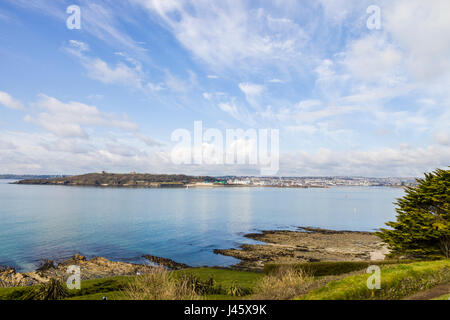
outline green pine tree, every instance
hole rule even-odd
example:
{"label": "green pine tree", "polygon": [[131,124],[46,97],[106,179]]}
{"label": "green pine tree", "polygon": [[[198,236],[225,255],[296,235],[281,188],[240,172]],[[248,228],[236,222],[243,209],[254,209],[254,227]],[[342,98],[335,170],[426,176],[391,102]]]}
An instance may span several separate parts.
{"label": "green pine tree", "polygon": [[385,241],[389,246],[393,255],[396,256],[402,255],[419,258],[450,258],[450,170],[437,169],[434,173],[425,173],[425,178],[421,179],[417,179],[418,185],[413,187],[407,187],[405,190],[406,195],[402,198],[398,199],[396,203],[397,221],[385,223],[391,229],[382,229],[376,234]]}

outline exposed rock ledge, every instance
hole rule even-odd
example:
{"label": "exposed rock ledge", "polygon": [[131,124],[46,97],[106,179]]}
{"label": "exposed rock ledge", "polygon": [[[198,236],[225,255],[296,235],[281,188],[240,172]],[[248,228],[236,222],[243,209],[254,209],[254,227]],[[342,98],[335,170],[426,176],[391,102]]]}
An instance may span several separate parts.
{"label": "exposed rock ledge", "polygon": [[242,261],[232,268],[250,270],[261,270],[266,263],[294,263],[328,261],[352,261],[375,260],[383,260],[388,251],[384,243],[376,236],[371,232],[338,231],[310,228],[300,228],[300,231],[265,231],[255,234],[247,234],[245,237],[267,243],[254,245],[244,244],[238,249],[215,250],[215,254],[221,254],[234,257]]}
{"label": "exposed rock ledge", "polygon": [[[42,266],[35,271],[24,273],[17,273],[14,268],[0,267],[0,287],[13,287],[33,285],[39,284],[47,282],[52,278],[57,278],[63,280],[70,276],[67,272],[68,265],[76,265],[80,267],[82,280],[115,276],[143,274],[150,272],[155,267],[145,265],[111,261],[102,257],[93,258],[89,260],[85,257],[80,255],[76,255],[71,258],[59,264],[55,265],[53,261],[49,260],[45,260]],[[188,267],[185,265],[179,264],[171,260],[153,257],[150,261],[166,267],[170,269],[177,265],[177,268]],[[167,263],[169,261],[172,263]]]}
{"label": "exposed rock ledge", "polygon": [[182,269],[189,268],[189,266],[185,264],[180,263],[173,261],[173,260],[155,256],[149,255],[143,255],[143,257],[156,264],[164,266],[172,270],[178,270]]}

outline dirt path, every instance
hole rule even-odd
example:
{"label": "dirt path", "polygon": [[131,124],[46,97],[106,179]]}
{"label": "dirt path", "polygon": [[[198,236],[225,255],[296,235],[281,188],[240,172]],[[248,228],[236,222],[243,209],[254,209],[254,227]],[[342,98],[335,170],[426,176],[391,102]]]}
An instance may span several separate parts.
{"label": "dirt path", "polygon": [[450,283],[440,285],[425,291],[417,293],[404,299],[405,300],[428,300],[436,298],[450,293]]}

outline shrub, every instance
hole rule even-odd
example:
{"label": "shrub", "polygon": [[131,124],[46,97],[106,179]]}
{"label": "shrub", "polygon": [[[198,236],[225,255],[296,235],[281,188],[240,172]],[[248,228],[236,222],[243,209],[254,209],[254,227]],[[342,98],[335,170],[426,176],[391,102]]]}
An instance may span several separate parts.
{"label": "shrub", "polygon": [[233,282],[227,289],[226,287],[225,293],[226,295],[234,297],[242,297],[248,295],[252,293],[251,290],[244,288],[236,282]]}
{"label": "shrub", "polygon": [[211,294],[215,294],[217,293],[217,289],[215,287],[215,281],[213,277],[211,277],[207,280],[205,281],[192,274],[186,274],[188,275],[183,274],[180,281],[185,282],[188,287],[194,292],[199,295]]}
{"label": "shrub", "polygon": [[24,290],[20,298],[24,300],[62,300],[70,296],[70,294],[65,284],[60,281],[60,280],[52,278],[49,282],[41,285],[36,288],[32,288],[28,290]]}
{"label": "shrub", "polygon": [[385,223],[392,229],[382,229],[377,235],[385,241],[389,246],[393,255],[405,255],[413,257],[435,258],[450,257],[450,170],[445,170],[437,169],[434,173],[425,174],[425,179],[417,179],[418,185],[414,187],[408,187],[405,189],[406,195],[397,201],[397,221]]}

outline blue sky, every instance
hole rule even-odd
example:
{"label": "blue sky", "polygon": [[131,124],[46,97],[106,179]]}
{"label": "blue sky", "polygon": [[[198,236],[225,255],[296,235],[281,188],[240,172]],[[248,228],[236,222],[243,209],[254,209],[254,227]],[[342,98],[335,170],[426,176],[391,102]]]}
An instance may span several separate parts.
{"label": "blue sky", "polygon": [[[279,129],[280,134],[280,175],[329,175],[414,176],[450,164],[450,2],[442,0],[427,2],[417,0],[379,1],[372,0],[308,1],[186,1],[164,0],[90,1],[0,0],[0,173],[62,173],[73,174],[97,171],[205,174],[259,174],[252,166],[175,165],[170,158],[172,148],[171,133],[178,128],[193,130],[194,121],[202,120],[205,128]],[[81,9],[81,30],[68,29],[66,8],[77,4]],[[371,15],[366,10],[371,5],[379,6],[381,15],[381,29],[369,29],[366,24]]]}

